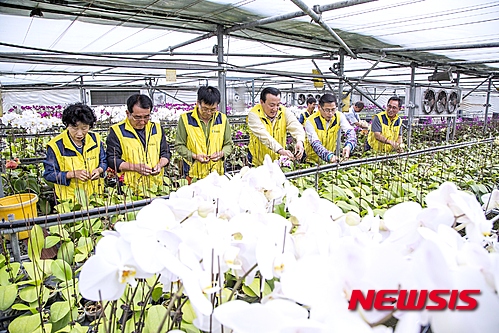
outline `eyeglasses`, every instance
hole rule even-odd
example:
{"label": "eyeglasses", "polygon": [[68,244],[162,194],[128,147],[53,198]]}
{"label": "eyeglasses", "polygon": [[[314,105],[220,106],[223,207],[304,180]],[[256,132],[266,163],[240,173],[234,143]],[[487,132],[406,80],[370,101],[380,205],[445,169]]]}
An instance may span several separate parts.
{"label": "eyeglasses", "polygon": [[150,115],[146,115],[141,117],[134,116],[133,114],[130,114],[130,117],[136,121],[149,121],[150,119]]}
{"label": "eyeglasses", "polygon": [[397,110],[400,108],[397,106],[391,105],[387,105],[387,109]]}
{"label": "eyeglasses", "polygon": [[327,113],[333,113],[337,111],[337,108],[322,108],[323,111]]}
{"label": "eyeglasses", "polygon": [[208,108],[208,107],[201,106],[200,109],[203,112],[210,113],[214,113],[218,111],[217,107]]}

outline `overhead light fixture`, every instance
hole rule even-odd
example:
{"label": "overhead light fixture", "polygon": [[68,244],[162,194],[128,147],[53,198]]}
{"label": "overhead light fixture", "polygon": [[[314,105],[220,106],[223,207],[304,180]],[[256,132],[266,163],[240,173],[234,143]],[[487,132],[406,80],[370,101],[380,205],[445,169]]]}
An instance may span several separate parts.
{"label": "overhead light fixture", "polygon": [[437,71],[437,68],[435,68],[435,70],[433,74],[429,76],[428,77],[428,81],[452,81],[453,79],[452,72],[451,68],[445,71]]}
{"label": "overhead light fixture", "polygon": [[30,17],[36,16],[43,17],[43,13],[41,9],[41,8],[38,7],[33,9],[32,10],[30,13]]}

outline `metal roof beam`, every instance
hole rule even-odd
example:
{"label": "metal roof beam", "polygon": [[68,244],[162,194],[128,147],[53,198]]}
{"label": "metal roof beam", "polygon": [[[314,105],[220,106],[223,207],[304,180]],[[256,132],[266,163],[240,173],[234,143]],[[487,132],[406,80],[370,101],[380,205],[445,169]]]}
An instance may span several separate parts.
{"label": "metal roof beam", "polygon": [[306,13],[317,23],[333,37],[345,50],[352,58],[356,59],[357,57],[355,54],[341,38],[341,37],[336,34],[332,28],[323,21],[321,16],[319,15],[306,5],[303,1],[299,0],[290,0]]}
{"label": "metal roof beam", "polygon": [[[242,24],[238,24],[224,30],[224,34],[228,34],[235,31],[240,30],[247,29],[263,25],[277,22],[299,17],[306,16],[306,14],[302,11],[298,11],[296,12],[274,16],[250,22]],[[343,8],[359,4],[367,3],[370,2],[378,0],[350,0],[348,1],[343,1],[317,7],[320,13],[331,10]]]}
{"label": "metal roof beam", "polygon": [[482,43],[478,44],[472,44],[458,45],[436,46],[424,47],[402,48],[383,48],[374,50],[369,48],[369,51],[373,52],[404,52],[427,51],[450,50],[473,49],[499,47],[499,43]]}

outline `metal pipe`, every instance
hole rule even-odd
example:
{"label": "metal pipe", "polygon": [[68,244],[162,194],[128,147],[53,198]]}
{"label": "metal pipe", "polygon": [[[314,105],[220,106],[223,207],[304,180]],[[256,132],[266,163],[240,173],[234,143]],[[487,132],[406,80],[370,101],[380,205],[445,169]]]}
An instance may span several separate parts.
{"label": "metal pipe", "polygon": [[[351,93],[353,91],[354,87],[357,87],[368,74],[381,62],[381,60],[385,58],[385,55],[382,55],[371,67],[363,74],[361,78],[359,78],[357,82],[355,84],[347,93],[347,95]],[[343,72],[345,72],[344,70]]]}
{"label": "metal pipe", "polygon": [[[298,11],[291,13],[280,15],[270,17],[242,24],[238,24],[224,30],[224,34],[229,34],[232,32],[245,29],[277,22],[295,18],[305,16],[307,15],[302,11]],[[350,0],[348,1],[343,1],[321,6],[318,7],[318,12],[324,12],[336,9],[344,8],[355,5],[372,2],[378,0]]]}
{"label": "metal pipe", "polygon": [[486,100],[485,109],[485,115],[484,122],[483,133],[485,134],[487,129],[488,115],[489,108],[490,104],[490,95],[491,91],[492,77],[489,77]]}
{"label": "metal pipe", "polygon": [[35,57],[23,56],[21,57],[3,57],[1,62],[14,63],[55,64],[76,65],[110,67],[140,68],[157,69],[198,70],[205,70],[216,71],[220,70],[220,66],[211,66],[194,64],[176,63],[165,62],[150,60],[134,60],[134,61],[91,59],[71,59],[59,57]]}
{"label": "metal pipe", "polygon": [[451,50],[471,49],[482,48],[486,48],[499,47],[499,43],[481,43],[477,44],[454,45],[442,46],[419,47],[397,48],[389,48],[373,49],[369,49],[370,52],[376,51],[381,52],[405,52],[424,51],[428,51]]}
{"label": "metal pipe", "polygon": [[482,82],[477,85],[477,86],[472,89],[466,94],[462,97],[462,101],[463,100],[477,89],[491,78],[493,77],[492,73],[491,75],[489,75],[487,79],[486,79]]}
{"label": "metal pipe", "polygon": [[[456,116],[452,118],[452,134],[451,139],[454,140],[455,138],[457,122],[457,113]],[[461,76],[459,75],[462,74],[458,71],[456,75],[456,77],[455,81],[456,87],[459,87],[460,83]]]}
{"label": "metal pipe", "polygon": [[[338,74],[339,78],[338,85],[338,101],[337,106],[341,113],[342,110],[344,105],[343,104],[343,89],[344,85],[343,81],[344,75],[344,62],[345,50],[341,48],[339,50],[339,63]],[[341,148],[341,139],[342,135],[337,135],[336,146],[336,155],[339,159],[340,156]]]}
{"label": "metal pipe", "polygon": [[225,114],[227,114],[226,86],[226,71],[224,67],[223,44],[224,29],[223,25],[218,25],[217,30],[217,57],[218,65],[221,69],[218,72],[218,86],[220,93],[221,97],[220,102],[220,111]]}
{"label": "metal pipe", "polygon": [[383,110],[384,108],[378,104],[375,100],[353,85],[350,81],[350,80],[345,77],[342,79],[348,84],[356,91],[358,92],[372,103],[377,106],[380,110]]}
{"label": "metal pipe", "polygon": [[[324,75],[323,73],[316,63],[315,60],[312,60],[312,62],[319,73],[320,75]],[[333,91],[334,93],[334,90],[332,86],[330,84],[327,79],[323,78],[325,79],[323,79],[324,81],[328,86],[332,93]]]}
{"label": "metal pipe", "polygon": [[[214,32],[210,32],[205,34],[191,39],[175,45],[169,47],[158,52],[170,52],[176,49],[184,46],[189,45],[202,40],[210,38],[217,35],[218,34]],[[150,56],[154,56],[156,54],[154,54]]]}
{"label": "metal pipe", "polygon": [[322,17],[317,14],[302,1],[300,0],[290,0],[306,13],[317,23],[325,30],[341,45],[343,49],[345,49],[352,58],[356,59],[357,57],[355,54],[341,38],[341,37],[336,34],[336,32],[327,25],[322,19]]}
{"label": "metal pipe", "polygon": [[342,163],[326,164],[305,169],[298,170],[285,173],[286,179],[292,179],[309,176],[313,176],[317,172],[326,172],[369,164],[401,158],[407,158],[439,151],[462,148],[478,144],[494,142],[492,137],[487,139],[470,141],[462,143],[458,143],[439,147],[435,147],[418,150],[410,152],[406,152],[397,154],[392,154],[367,158],[363,159],[350,160]]}
{"label": "metal pipe", "polygon": [[[140,208],[150,203],[154,199],[148,198],[150,199],[145,199],[121,204],[112,206],[100,207],[93,208],[88,210],[43,216],[38,217],[27,220],[16,220],[0,223],[0,234],[9,234],[21,231],[29,230],[35,224],[40,225],[44,227],[48,226],[57,225],[61,223],[69,223],[74,222],[75,219],[87,219],[105,216],[111,213],[121,213],[132,210],[136,208]],[[169,196],[160,196],[159,198],[169,199]]]}
{"label": "metal pipe", "polygon": [[415,63],[411,63],[411,82],[409,98],[408,113],[408,123],[407,144],[409,151],[411,147],[412,127],[412,123],[414,116],[415,106],[416,108],[415,101],[415,96],[416,88],[414,82],[415,84],[415,71],[416,65]]}

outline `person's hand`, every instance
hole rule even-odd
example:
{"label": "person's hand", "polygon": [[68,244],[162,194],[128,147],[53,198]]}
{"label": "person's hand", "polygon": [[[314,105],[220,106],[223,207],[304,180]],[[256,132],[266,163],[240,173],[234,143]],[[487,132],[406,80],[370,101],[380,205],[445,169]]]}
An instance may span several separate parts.
{"label": "person's hand", "polygon": [[87,170],[72,170],[74,171],[69,171],[67,174],[67,178],[71,179],[72,178],[77,179],[81,181],[88,181],[91,177],[91,176]]}
{"label": "person's hand", "polygon": [[279,154],[288,158],[292,160],[296,159],[295,158],[295,157],[292,152],[283,148],[282,148],[278,151],[278,155]]}
{"label": "person's hand", "polygon": [[161,164],[159,162],[157,165],[152,168],[151,175],[157,175],[161,172],[162,168]]}
{"label": "person's hand", "polygon": [[338,158],[337,156],[333,154],[329,159],[329,163],[334,163],[338,162]]}
{"label": "person's hand", "polygon": [[342,153],[343,160],[348,160],[349,156],[350,158],[350,153],[351,149],[349,145],[348,145],[343,148]]}
{"label": "person's hand", "polygon": [[302,158],[304,151],[304,149],[303,142],[299,141],[296,143],[295,150],[295,155],[296,159],[300,160]]}
{"label": "person's hand", "polygon": [[146,164],[140,163],[138,164],[134,164],[134,171],[137,172],[142,175],[147,176],[151,175],[153,169]]}
{"label": "person's hand", "polygon": [[405,145],[403,143],[399,143],[396,145],[398,145],[397,149],[396,149],[398,153],[400,153],[404,151]]}
{"label": "person's hand", "polygon": [[202,163],[208,163],[210,161],[210,157],[208,155],[204,154],[193,154],[193,159]]}
{"label": "person's hand", "polygon": [[91,178],[89,179],[93,180],[98,179],[103,171],[102,168],[99,167],[95,169],[91,172]]}
{"label": "person's hand", "polygon": [[209,157],[211,161],[215,162],[221,159],[224,155],[223,151],[219,151],[214,153]]}

